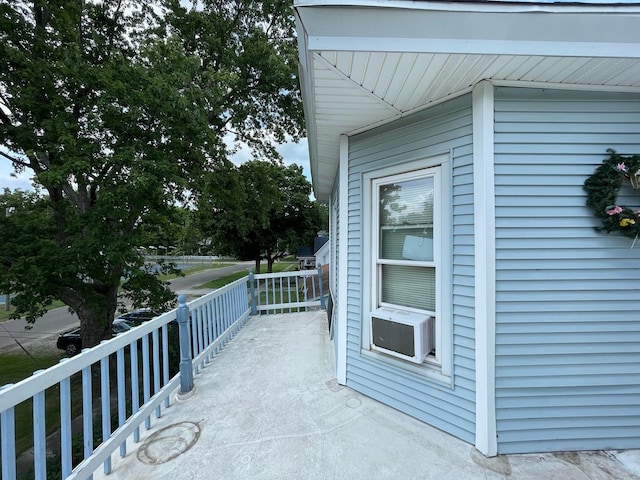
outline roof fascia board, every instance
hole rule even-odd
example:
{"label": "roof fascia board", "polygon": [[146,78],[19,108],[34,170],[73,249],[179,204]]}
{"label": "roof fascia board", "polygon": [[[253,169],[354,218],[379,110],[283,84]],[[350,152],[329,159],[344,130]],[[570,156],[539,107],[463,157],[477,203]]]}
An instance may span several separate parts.
{"label": "roof fascia board", "polygon": [[326,6],[322,7],[299,8],[297,12],[307,36],[305,48],[312,51],[354,51],[448,53],[510,55],[534,55],[584,57],[637,58],[640,44],[640,9],[634,14],[611,13],[595,15],[583,12],[550,14],[538,13],[477,13],[465,11],[429,11],[418,9],[343,7]]}
{"label": "roof fascia board", "polygon": [[453,1],[445,2],[441,1],[379,0],[335,0],[331,1],[313,0],[294,0],[294,7],[361,7],[394,8],[433,11],[505,13],[524,13],[528,12],[551,13],[640,13],[640,2],[624,0],[609,3],[605,1],[545,2],[534,2],[526,0],[520,1]]}
{"label": "roof fascia board", "polygon": [[312,93],[314,89],[312,70],[313,60],[313,52],[308,49],[308,39],[306,30],[302,21],[297,11],[294,11],[299,48],[298,50],[299,62],[299,74],[301,93],[303,100],[303,106],[304,116],[307,120],[306,125],[306,131],[308,142],[308,148],[310,160],[310,166],[312,182],[312,189],[316,198],[322,189],[319,184],[318,165],[317,141],[315,104],[312,97]]}

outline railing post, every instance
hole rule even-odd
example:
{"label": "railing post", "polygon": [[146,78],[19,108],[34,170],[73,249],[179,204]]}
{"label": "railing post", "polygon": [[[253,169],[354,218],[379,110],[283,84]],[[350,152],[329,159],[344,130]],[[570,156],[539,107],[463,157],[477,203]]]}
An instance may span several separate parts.
{"label": "railing post", "polygon": [[322,271],[322,265],[318,265],[318,281],[320,297],[320,306],[322,310],[326,310],[326,306],[323,288]]}
{"label": "railing post", "polygon": [[194,385],[193,378],[193,373],[191,349],[189,317],[189,309],[186,303],[186,296],[182,294],[178,296],[177,320],[179,325],[180,355],[180,384],[181,386],[180,393],[187,393],[191,391]]}
{"label": "railing post", "polygon": [[254,274],[253,269],[249,269],[249,275],[250,293],[251,299],[250,303],[251,307],[251,315],[257,315],[257,308],[255,291]]}

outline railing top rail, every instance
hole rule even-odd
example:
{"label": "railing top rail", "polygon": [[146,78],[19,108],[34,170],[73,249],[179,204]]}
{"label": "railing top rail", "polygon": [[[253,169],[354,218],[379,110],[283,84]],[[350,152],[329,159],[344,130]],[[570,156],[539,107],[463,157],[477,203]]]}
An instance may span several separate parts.
{"label": "railing top rail", "polygon": [[254,278],[259,279],[266,279],[286,277],[301,277],[318,276],[318,269],[313,269],[311,270],[299,270],[282,272],[274,273],[268,273],[254,274]]}

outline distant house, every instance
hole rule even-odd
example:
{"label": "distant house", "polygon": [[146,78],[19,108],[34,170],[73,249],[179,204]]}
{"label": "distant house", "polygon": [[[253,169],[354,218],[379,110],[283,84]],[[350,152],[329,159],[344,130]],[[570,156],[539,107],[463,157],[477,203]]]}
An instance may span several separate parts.
{"label": "distant house", "polygon": [[315,257],[315,265],[323,265],[321,266],[329,265],[330,261],[330,244],[328,241],[328,237],[325,237],[324,241],[320,247],[316,250],[314,255]]}
{"label": "distant house", "polygon": [[304,247],[300,247],[296,252],[296,258],[298,261],[300,270],[306,269],[315,268],[315,256],[313,252],[313,247],[306,246]]}
{"label": "distant house", "polygon": [[[318,262],[317,254],[328,241],[329,236],[315,236],[313,246],[307,246],[299,248],[296,252],[296,259],[299,261],[299,270],[316,268],[318,265],[328,263],[326,262],[322,263]],[[323,258],[327,258],[325,252]]]}
{"label": "distant house", "polygon": [[[317,200],[330,204],[330,285],[333,296],[333,329],[339,382],[475,445],[484,454],[640,448],[640,241],[633,249],[631,239],[597,232],[598,222],[586,205],[583,184],[612,148],[623,154],[640,154],[640,3],[622,0],[445,2],[352,0],[294,1],[313,186]],[[619,191],[622,202],[640,208],[639,194],[626,185]]]}

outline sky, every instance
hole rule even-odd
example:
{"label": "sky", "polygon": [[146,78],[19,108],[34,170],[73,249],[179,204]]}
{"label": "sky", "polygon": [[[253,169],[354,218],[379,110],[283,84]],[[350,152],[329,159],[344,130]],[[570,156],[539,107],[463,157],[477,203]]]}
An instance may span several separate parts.
{"label": "sky", "polygon": [[[13,190],[17,189],[26,190],[33,190],[30,179],[33,175],[31,171],[25,171],[19,174],[14,174],[11,162],[0,155],[0,193],[6,188]],[[310,182],[311,178],[307,144],[307,140],[303,139],[298,143],[288,142],[277,148],[283,158],[285,165],[289,165],[295,163],[303,168],[304,174]],[[235,164],[240,164],[249,159],[250,155],[249,151],[245,149],[238,152],[232,159]]]}

